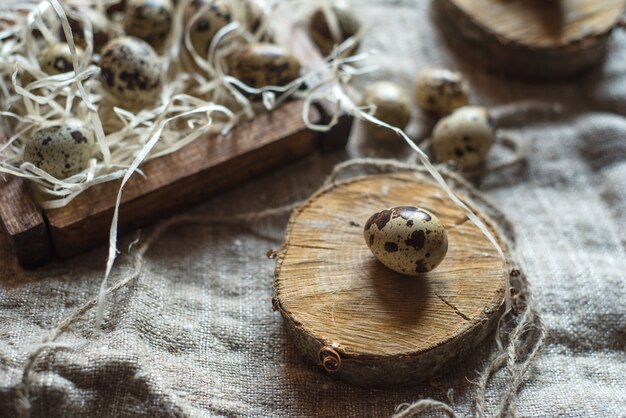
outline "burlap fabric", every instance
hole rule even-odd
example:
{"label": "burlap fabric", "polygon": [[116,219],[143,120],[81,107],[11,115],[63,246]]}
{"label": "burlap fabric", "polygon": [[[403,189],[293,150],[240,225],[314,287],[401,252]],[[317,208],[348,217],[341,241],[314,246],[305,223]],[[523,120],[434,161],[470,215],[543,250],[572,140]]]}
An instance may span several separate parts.
{"label": "burlap fabric", "polygon": [[[427,397],[448,402],[450,394],[457,413],[471,414],[475,386],[471,383],[488,360],[494,344],[487,344],[451,373],[415,387],[395,390],[364,390],[336,382],[302,359],[285,334],[279,315],[271,310],[274,262],[264,257],[268,249],[279,247],[287,217],[284,213],[247,224],[178,224],[165,231],[147,251],[140,275],[109,295],[103,331],[94,334],[94,309],[89,307],[58,335],[57,343],[69,346],[43,350],[31,361],[32,371],[23,379],[29,356],[52,329],[98,294],[106,253],[104,247],[69,261],[56,263],[34,272],[24,272],[13,262],[5,235],[0,236],[0,417],[11,417],[29,409],[32,416],[355,416],[390,416],[399,404]],[[394,78],[408,86],[416,69],[437,64],[461,69],[470,78],[474,102],[495,106],[501,134],[529,150],[527,164],[487,176],[481,188],[516,226],[518,248],[549,334],[547,342],[519,392],[517,407],[520,416],[626,416],[626,307],[624,303],[626,177],[626,33],[617,31],[612,39],[609,58],[602,69],[574,82],[533,83],[505,80],[478,71],[450,53],[430,21],[428,2],[377,0],[359,4],[358,12],[373,27],[363,46],[379,49],[383,69],[369,78]],[[379,148],[364,141],[357,130],[347,151],[328,155],[316,155],[221,195],[191,213],[226,215],[261,210],[304,199],[319,187],[337,162],[357,156],[409,157],[403,146]],[[152,229],[122,239],[120,257],[110,283],[123,280],[136,269],[134,254]],[[487,388],[486,414],[496,411],[507,380],[503,370]],[[429,130],[429,121],[417,115],[409,131],[418,136]],[[498,150],[495,157],[508,158],[507,150]],[[137,236],[141,240],[128,252],[127,248]]]}

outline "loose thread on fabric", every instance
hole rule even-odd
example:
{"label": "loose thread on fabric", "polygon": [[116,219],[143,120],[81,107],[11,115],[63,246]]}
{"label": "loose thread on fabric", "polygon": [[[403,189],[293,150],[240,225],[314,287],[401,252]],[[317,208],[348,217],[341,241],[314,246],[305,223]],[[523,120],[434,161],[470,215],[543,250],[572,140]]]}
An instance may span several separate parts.
{"label": "loose thread on fabric", "polygon": [[[261,211],[231,215],[181,215],[173,217],[157,225],[149,235],[133,254],[133,270],[129,275],[105,290],[106,296],[114,293],[139,277],[145,262],[145,254],[156,241],[172,226],[188,223],[225,224],[231,224],[243,222],[251,223],[260,220],[278,216],[282,216],[290,212],[301,204],[301,201],[278,207],[265,209]],[[68,330],[73,324],[82,319],[92,309],[97,309],[102,295],[98,295],[90,300],[63,320],[52,330],[48,334],[36,348],[30,352],[22,374],[22,381],[16,401],[17,412],[20,417],[29,417],[31,408],[30,393],[29,389],[33,378],[32,372],[39,355],[46,350],[55,349],[65,349],[76,348],[76,345],[56,342],[57,338]],[[96,327],[93,332],[98,332]]]}

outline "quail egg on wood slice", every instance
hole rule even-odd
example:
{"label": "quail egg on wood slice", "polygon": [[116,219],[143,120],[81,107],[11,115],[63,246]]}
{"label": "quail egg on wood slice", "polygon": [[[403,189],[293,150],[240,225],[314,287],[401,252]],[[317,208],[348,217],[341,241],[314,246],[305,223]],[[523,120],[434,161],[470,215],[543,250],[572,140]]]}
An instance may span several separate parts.
{"label": "quail egg on wood slice", "polygon": [[467,105],[469,100],[469,87],[467,82],[461,73],[439,68],[433,68],[422,71],[418,74],[414,82],[414,94],[417,106],[422,110],[439,116],[443,116],[460,107]]}
{"label": "quail egg on wood slice", "polygon": [[410,206],[400,206],[378,212],[371,216],[366,223],[364,229],[364,236],[366,243],[376,258],[387,267],[401,274],[413,276],[429,272],[439,265],[446,255],[448,247],[448,240],[446,231],[438,218],[433,214],[426,210]]}
{"label": "quail egg on wood slice", "polygon": [[121,101],[121,105],[126,105],[131,107],[154,104],[158,101],[162,85],[160,59],[150,45],[143,40],[133,37],[120,37],[111,41],[103,48],[99,64],[101,71],[100,76],[103,87],[111,94]]}
{"label": "quail egg on wood slice", "polygon": [[[384,122],[400,129],[404,129],[410,120],[411,114],[411,108],[409,96],[402,87],[395,83],[386,81],[380,81],[372,84],[367,87],[362,101],[363,106],[375,106],[374,116]],[[365,126],[369,135],[376,139],[383,139],[392,138],[397,135],[392,131],[386,128],[367,122]]]}
{"label": "quail egg on wood slice", "polygon": [[236,52],[229,60],[231,64],[230,74],[235,77],[247,85],[255,88],[259,88],[267,86],[284,86],[299,77],[301,66],[298,60],[284,48],[273,44],[266,43],[248,44],[241,50]]}
{"label": "quail egg on wood slice", "polygon": [[89,161],[93,154],[93,132],[82,121],[75,119],[67,119],[61,124],[39,129],[27,140],[24,148],[23,161],[31,163],[58,179],[64,179],[80,172],[88,167]]}
{"label": "quail egg on wood slice", "polygon": [[166,42],[172,26],[174,7],[171,0],[129,0],[127,8],[124,17],[124,29],[127,35],[139,38],[147,42],[157,51],[161,52]]}
{"label": "quail egg on wood slice", "polygon": [[473,106],[466,106],[458,109],[448,116],[441,119],[434,127],[432,138],[432,146],[437,160],[442,162],[454,160],[461,169],[471,169],[480,166],[486,159],[494,140],[495,133],[492,120],[487,109],[483,107]]}

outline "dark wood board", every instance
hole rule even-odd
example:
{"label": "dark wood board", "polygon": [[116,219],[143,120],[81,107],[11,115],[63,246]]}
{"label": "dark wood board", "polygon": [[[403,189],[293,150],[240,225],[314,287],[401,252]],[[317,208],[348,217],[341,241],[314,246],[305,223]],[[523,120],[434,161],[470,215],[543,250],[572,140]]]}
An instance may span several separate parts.
{"label": "dark wood board", "polygon": [[[175,153],[149,161],[141,167],[147,178],[135,175],[124,189],[120,211],[119,230],[124,231],[144,225],[158,218],[198,202],[217,191],[229,187],[317,150],[318,133],[305,129],[301,120],[302,102],[289,102],[273,112],[259,115],[255,120],[238,126],[225,137],[214,136],[197,140]],[[64,208],[45,211],[52,242],[57,254],[63,258],[72,256],[107,239],[116,195],[121,182],[115,181],[93,187],[82,193]]]}
{"label": "dark wood board", "polygon": [[48,261],[53,256],[53,250],[43,214],[36,204],[31,200],[27,182],[20,178],[5,175],[3,180],[0,180],[0,216],[4,228],[8,236],[14,252],[23,268],[34,268]]}

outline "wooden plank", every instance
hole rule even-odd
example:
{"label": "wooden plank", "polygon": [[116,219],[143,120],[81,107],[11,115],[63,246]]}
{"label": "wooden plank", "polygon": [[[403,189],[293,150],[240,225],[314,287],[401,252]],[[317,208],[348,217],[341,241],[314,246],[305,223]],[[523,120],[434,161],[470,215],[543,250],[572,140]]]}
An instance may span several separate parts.
{"label": "wooden plank", "polygon": [[[37,267],[49,261],[53,255],[52,246],[41,210],[32,200],[28,185],[23,179],[4,174],[0,179],[0,218],[13,248],[14,253],[22,267],[28,269]],[[6,142],[6,137],[0,128],[0,143]]]}
{"label": "wooden plank", "polygon": [[[121,232],[149,223],[158,218],[193,204],[223,188],[234,185],[286,162],[313,152],[317,147],[317,133],[307,130],[303,125],[301,117],[302,102],[294,101],[285,104],[273,112],[261,114],[252,121],[239,125],[229,134],[224,137],[215,136],[198,139],[175,153],[149,161],[141,166],[147,178],[136,175],[128,182],[123,194],[119,227]],[[70,257],[107,240],[116,196],[120,182],[116,181],[92,187],[81,194],[64,208],[45,211],[54,247],[59,257]],[[319,120],[319,114],[313,109],[313,120]]]}
{"label": "wooden plank", "polygon": [[54,253],[42,213],[35,203],[31,199],[26,182],[20,178],[6,175],[4,179],[0,179],[0,215],[4,228],[7,233],[15,255],[20,265],[26,269],[36,268],[51,260]]}

